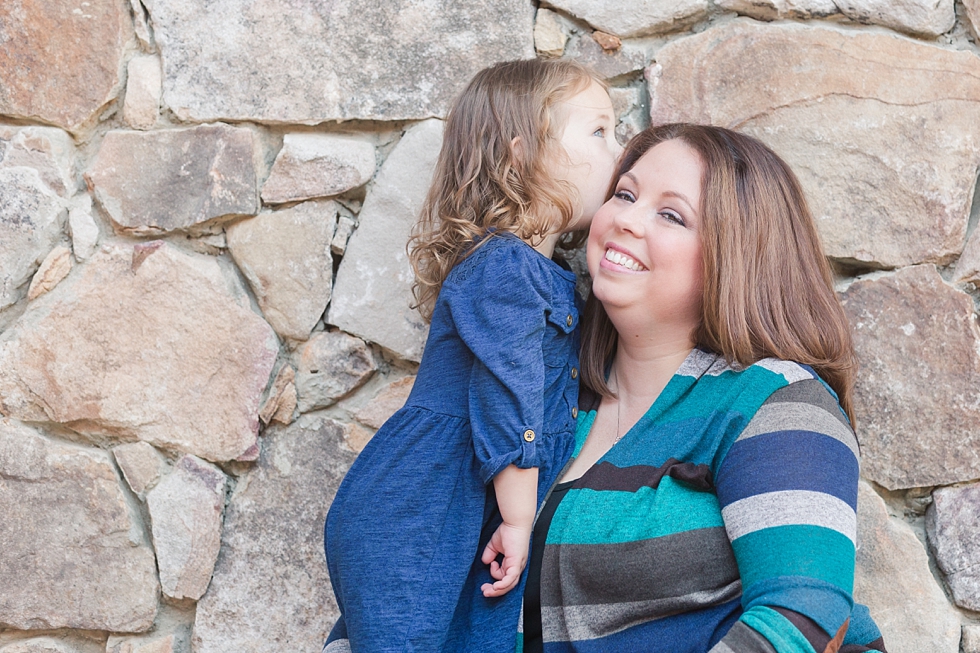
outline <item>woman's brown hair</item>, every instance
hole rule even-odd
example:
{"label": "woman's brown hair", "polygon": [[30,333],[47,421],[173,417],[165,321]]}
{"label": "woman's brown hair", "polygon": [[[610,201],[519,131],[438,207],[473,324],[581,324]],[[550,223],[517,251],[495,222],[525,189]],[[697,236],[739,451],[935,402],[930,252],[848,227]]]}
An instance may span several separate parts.
{"label": "woman's brown hair", "polygon": [[[447,117],[442,148],[436,165],[433,180],[409,244],[409,257],[415,273],[413,288],[415,307],[429,320],[442,283],[454,265],[475,248],[473,244],[492,232],[510,232],[527,241],[564,229],[574,218],[575,194],[570,185],[554,179],[549,169],[565,154],[560,144],[560,129],[564,118],[556,109],[562,101],[587,88],[592,80],[602,84],[586,67],[571,61],[530,59],[500,63],[480,71],[457,99]],[[582,243],[582,237],[561,243],[570,247]]]}
{"label": "woman's brown hair", "polygon": [[[701,197],[702,295],[700,320],[693,337],[696,345],[724,356],[730,362],[746,366],[768,357],[798,362],[812,367],[837,393],[841,405],[853,422],[852,392],[857,368],[848,321],[833,287],[833,278],[800,183],[787,164],[759,140],[721,127],[676,123],[650,127],[631,139],[621,159],[609,194],[622,174],[632,169],[638,160],[657,144],[677,138],[696,151],[702,164]],[[608,396],[612,394],[605,382],[605,373],[617,346],[617,333],[599,301],[590,293],[582,323],[582,379],[591,389]]]}

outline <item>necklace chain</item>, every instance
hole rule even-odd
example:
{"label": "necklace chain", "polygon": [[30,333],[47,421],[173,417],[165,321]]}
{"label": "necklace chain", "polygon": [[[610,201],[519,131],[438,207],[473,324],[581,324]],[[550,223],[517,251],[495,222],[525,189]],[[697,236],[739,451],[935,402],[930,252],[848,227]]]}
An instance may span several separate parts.
{"label": "necklace chain", "polygon": [[615,369],[613,369],[613,374],[615,375],[617,402],[617,412],[616,433],[616,437],[613,443],[613,447],[622,439],[625,433],[620,433],[620,428],[621,407],[622,399],[620,395],[620,389],[618,383],[618,376]]}

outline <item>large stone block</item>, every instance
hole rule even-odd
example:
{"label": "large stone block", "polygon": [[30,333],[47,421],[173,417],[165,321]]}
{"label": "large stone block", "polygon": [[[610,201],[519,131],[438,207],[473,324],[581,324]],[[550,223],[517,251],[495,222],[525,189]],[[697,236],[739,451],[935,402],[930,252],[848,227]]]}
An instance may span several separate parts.
{"label": "large stone block", "polygon": [[891,274],[855,282],[843,293],[842,300],[852,327],[860,367],[855,392],[857,432],[862,445],[862,471],[865,476],[891,489],[941,485],[974,479],[980,476],[980,431],[975,427],[980,419],[980,333],[975,322],[971,297],[945,284],[933,265],[908,267]]}
{"label": "large stone block", "polygon": [[194,454],[215,462],[247,456],[257,441],[259,403],[278,354],[278,342],[270,326],[252,311],[243,287],[214,258],[185,252],[158,241],[136,245],[106,247],[50,292],[33,301],[22,316],[0,337],[0,412],[26,420],[55,422],[97,439],[142,440],[162,448]]}
{"label": "large stone block", "polygon": [[343,427],[330,419],[305,415],[290,426],[271,428],[265,432],[257,466],[240,478],[227,508],[221,550],[211,586],[197,607],[193,638],[195,653],[224,653],[228,651],[248,651],[252,653],[275,653],[319,650],[337,614],[324,560],[322,531],[326,513],[340,482],[355,456],[343,443]]}
{"label": "large stone block", "polygon": [[202,121],[225,119],[314,124],[330,120],[368,119],[383,120],[416,119],[444,115],[452,98],[476,71],[494,62],[534,56],[532,37],[533,8],[524,0],[461,0],[449,3],[396,0],[388,3],[359,0],[295,0],[286,4],[275,0],[222,0],[204,3],[194,0],[156,0],[149,7],[157,43],[163,56],[164,102],[181,120]]}
{"label": "large stone block", "polygon": [[49,439],[34,429],[7,418],[0,418],[0,514],[4,515],[0,535],[0,627],[23,629],[71,628],[131,632],[146,630],[153,625],[159,591],[154,556],[135,510],[127,502],[107,452]]}
{"label": "large stone block", "polygon": [[321,134],[296,133],[284,135],[282,148],[277,156],[269,177],[262,188],[262,198],[264,202],[272,204],[333,196],[363,185],[373,176],[376,165],[375,145],[363,138],[337,134]]}
{"label": "large stone block", "polygon": [[873,267],[895,267],[922,262],[949,263],[963,248],[976,171],[980,162],[980,58],[971,52],[954,51],[892,35],[798,24],[765,25],[738,19],[669,44],[657,53],[657,64],[648,69],[652,122],[693,121],[727,126],[759,137],[787,160],[804,185],[827,253],[834,258]]}
{"label": "large stone block", "polygon": [[94,195],[120,233],[141,236],[159,234],[177,230],[206,229],[209,222],[253,214],[258,211],[258,194],[255,164],[255,143],[250,129],[214,124],[192,128],[147,132],[118,130],[107,133],[86,178],[94,189]]}
{"label": "large stone block", "polygon": [[292,208],[260,214],[256,217],[238,222],[226,228],[227,244],[232,256],[247,279],[267,320],[281,336],[296,340],[306,340],[324,312],[330,299],[333,276],[333,261],[330,247],[337,220],[337,205],[334,201],[302,203]]}
{"label": "large stone block", "polygon": [[377,369],[377,365],[369,349],[364,342],[345,333],[337,331],[317,333],[293,354],[293,362],[297,370],[295,381],[300,413],[329,406],[365,383]]}
{"label": "large stone block", "polygon": [[127,51],[136,47],[128,0],[89,0],[83,4],[61,0],[5,0],[0,6],[0,106],[0,114],[54,124],[72,131],[83,129],[96,121],[102,109],[117,96],[123,80],[123,60]]}
{"label": "large stone block", "polygon": [[410,128],[389,155],[369,190],[359,217],[359,225],[350,240],[338,273],[327,321],[343,330],[383,346],[410,360],[420,360],[428,327],[417,311],[410,308],[412,301],[411,286],[414,276],[407,256],[406,247],[410,233],[424,201],[442,142],[442,121],[433,120],[420,123]]}
{"label": "large stone block", "polygon": [[928,555],[909,525],[899,519],[889,517],[885,503],[868,484],[862,482],[859,487],[858,504],[858,546],[856,558],[854,599],[867,606],[882,632],[889,653],[959,653],[960,621],[958,614],[947,601],[944,592],[930,573]]}
{"label": "large stone block", "polygon": [[586,21],[599,30],[625,38],[659,34],[681,30],[707,15],[710,5],[709,0],[640,0],[630,3],[628,11],[618,3],[601,0],[548,0],[548,4],[558,8]]}
{"label": "large stone block", "polygon": [[806,19],[841,14],[855,21],[880,25],[912,34],[935,37],[951,29],[955,22],[954,0],[860,0],[716,0],[717,6],[763,20],[786,19]]}
{"label": "large stone block", "polygon": [[967,486],[939,488],[933,492],[933,502],[926,512],[926,523],[929,545],[952,593],[956,604],[969,610],[980,611],[980,549],[977,538],[977,526],[980,522],[980,485],[975,484]]}

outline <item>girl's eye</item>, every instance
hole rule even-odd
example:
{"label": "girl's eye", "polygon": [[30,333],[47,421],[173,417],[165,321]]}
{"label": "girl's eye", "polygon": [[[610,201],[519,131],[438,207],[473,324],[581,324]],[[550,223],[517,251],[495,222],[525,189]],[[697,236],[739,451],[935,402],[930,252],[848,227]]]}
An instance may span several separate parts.
{"label": "girl's eye", "polygon": [[659,216],[660,215],[670,222],[677,224],[681,226],[685,226],[685,223],[683,219],[680,215],[673,211],[666,210],[659,212]]}
{"label": "girl's eye", "polygon": [[631,203],[635,201],[633,194],[627,190],[617,190],[614,194],[615,198]]}
{"label": "girl's eye", "polygon": [[603,127],[599,127],[593,134],[593,136],[597,136],[601,138],[604,138],[605,134],[605,128]]}

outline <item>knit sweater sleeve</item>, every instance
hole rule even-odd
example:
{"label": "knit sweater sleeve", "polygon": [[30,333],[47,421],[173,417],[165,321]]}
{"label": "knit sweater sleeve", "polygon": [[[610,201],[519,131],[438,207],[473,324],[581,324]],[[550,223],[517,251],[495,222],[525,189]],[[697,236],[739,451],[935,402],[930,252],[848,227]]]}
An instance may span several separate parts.
{"label": "knit sweater sleeve", "polygon": [[[833,638],[843,638],[855,607],[852,598],[855,558],[857,488],[859,474],[858,443],[834,396],[821,381],[816,379],[796,382],[777,391],[764,403],[730,449],[718,469],[716,484],[724,524],[733,548],[743,586],[742,617],[710,653],[822,653]],[[857,610],[859,618],[868,613]]]}

